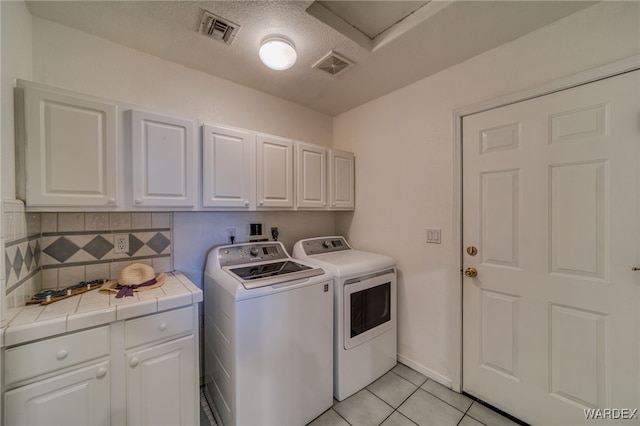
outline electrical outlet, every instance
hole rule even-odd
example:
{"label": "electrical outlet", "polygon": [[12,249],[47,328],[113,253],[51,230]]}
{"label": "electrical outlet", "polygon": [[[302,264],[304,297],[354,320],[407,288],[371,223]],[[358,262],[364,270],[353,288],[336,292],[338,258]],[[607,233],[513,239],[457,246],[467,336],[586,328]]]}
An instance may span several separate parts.
{"label": "electrical outlet", "polygon": [[234,227],[229,227],[228,229],[227,227],[227,232],[229,240],[232,244],[235,242],[236,234],[236,228]]}
{"label": "electrical outlet", "polygon": [[127,234],[115,234],[114,239],[114,253],[127,253],[129,250],[129,235]]}

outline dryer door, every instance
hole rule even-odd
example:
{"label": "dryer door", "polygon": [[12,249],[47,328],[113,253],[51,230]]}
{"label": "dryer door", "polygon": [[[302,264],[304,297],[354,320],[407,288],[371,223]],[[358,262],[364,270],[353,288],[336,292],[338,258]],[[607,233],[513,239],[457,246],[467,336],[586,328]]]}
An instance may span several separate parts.
{"label": "dryer door", "polygon": [[374,275],[356,278],[345,281],[344,290],[344,349],[351,349],[395,327],[396,319],[396,274],[394,268]]}

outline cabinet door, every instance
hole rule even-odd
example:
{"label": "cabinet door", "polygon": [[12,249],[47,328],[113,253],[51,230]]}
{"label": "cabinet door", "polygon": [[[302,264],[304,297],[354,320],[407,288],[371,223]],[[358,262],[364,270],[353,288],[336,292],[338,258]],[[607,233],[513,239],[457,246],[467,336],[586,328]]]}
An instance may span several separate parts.
{"label": "cabinet door", "polygon": [[61,206],[116,207],[118,202],[117,183],[118,170],[117,159],[117,122],[115,105],[78,97],[34,87],[26,86],[24,90],[26,177],[26,206]]}
{"label": "cabinet door", "polygon": [[256,180],[257,186],[256,196],[257,202],[257,208],[268,207],[289,208],[293,208],[293,142],[288,140],[273,137],[265,135],[258,135],[257,140],[257,176]]}
{"label": "cabinet door", "polygon": [[4,393],[4,424],[15,426],[25,425],[32,426],[64,425],[69,426],[110,425],[110,387],[109,360],[43,380]]}
{"label": "cabinet door", "polygon": [[135,352],[128,352],[126,357],[127,379],[127,424],[134,425],[172,426],[197,424],[199,408],[198,387],[198,361],[196,353],[194,334]]}
{"label": "cabinet door", "polygon": [[327,150],[323,147],[300,143],[296,143],[296,186],[297,190],[296,203],[296,207],[301,208],[326,208],[327,166]]}
{"label": "cabinet door", "polygon": [[352,210],[355,206],[355,173],[354,164],[355,166],[354,154],[341,151],[330,150],[330,169],[329,173],[330,185],[330,209],[339,209]]}
{"label": "cabinet door", "polygon": [[133,191],[132,207],[193,207],[196,203],[196,187],[197,169],[196,156],[195,121],[186,119],[133,110],[131,114],[131,129],[132,163],[131,167]]}
{"label": "cabinet door", "polygon": [[254,179],[255,145],[255,135],[251,132],[204,124],[203,129],[203,207],[217,207],[224,208],[249,209],[253,207],[254,193],[255,189],[252,183]]}

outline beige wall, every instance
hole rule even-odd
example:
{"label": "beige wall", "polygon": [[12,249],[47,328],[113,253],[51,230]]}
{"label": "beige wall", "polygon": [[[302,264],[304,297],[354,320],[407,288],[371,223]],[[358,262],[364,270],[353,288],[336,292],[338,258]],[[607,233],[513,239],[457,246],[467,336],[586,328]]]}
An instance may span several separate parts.
{"label": "beige wall", "polygon": [[[354,247],[383,253],[396,257],[399,268],[399,353],[401,358],[426,374],[444,383],[455,381],[459,333],[459,274],[456,269],[453,234],[458,225],[454,210],[454,156],[453,114],[454,110],[541,85],[555,79],[640,53],[640,15],[638,2],[606,2],[591,7],[577,14],[334,118],[334,147],[356,153],[356,209],[354,213],[339,213],[336,220],[337,233],[345,234]],[[442,228],[442,245],[426,244],[426,228]]]}
{"label": "beige wall", "polygon": [[161,59],[49,21],[33,17],[33,81],[96,96],[128,103],[167,113],[195,117],[204,122],[222,123],[328,146],[332,145],[332,122],[329,116],[272,96]]}

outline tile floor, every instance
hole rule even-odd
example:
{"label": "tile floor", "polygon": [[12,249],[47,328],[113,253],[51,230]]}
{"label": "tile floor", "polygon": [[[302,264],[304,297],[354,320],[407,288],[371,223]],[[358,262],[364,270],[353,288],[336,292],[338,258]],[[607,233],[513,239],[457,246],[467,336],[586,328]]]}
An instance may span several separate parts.
{"label": "tile floor", "polygon": [[[392,370],[364,389],[340,402],[334,400],[334,405],[307,426],[363,426],[367,425],[398,426],[427,426],[431,425],[444,426],[448,425],[455,426],[510,426],[518,424],[511,420],[461,394],[456,393],[410,368],[399,362]],[[211,423],[205,411],[208,407],[202,407],[201,426],[216,426],[215,422]]]}

